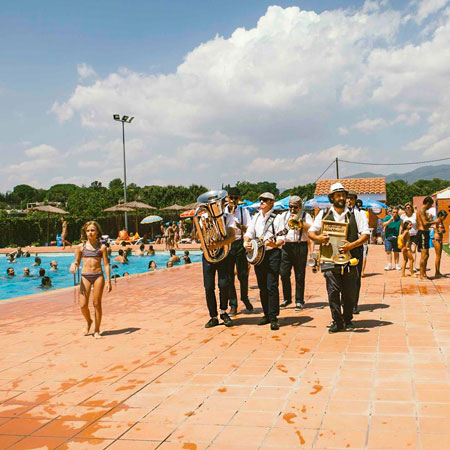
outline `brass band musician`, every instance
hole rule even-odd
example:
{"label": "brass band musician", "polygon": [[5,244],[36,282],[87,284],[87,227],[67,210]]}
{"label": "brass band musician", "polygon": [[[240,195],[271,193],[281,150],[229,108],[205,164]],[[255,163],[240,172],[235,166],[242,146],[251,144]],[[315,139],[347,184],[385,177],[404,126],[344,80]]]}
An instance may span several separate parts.
{"label": "brass band musician", "polygon": [[249,271],[246,253],[243,243],[243,238],[251,219],[248,210],[240,205],[241,195],[240,191],[238,187],[231,187],[228,191],[228,205],[224,210],[234,218],[236,227],[235,234],[236,237],[231,246],[229,258],[230,266],[229,272],[231,277],[229,290],[230,294],[229,304],[230,308],[229,316],[232,317],[236,315],[238,302],[237,297],[237,293],[235,287],[235,280],[234,272],[236,266],[237,276],[240,286],[240,297],[248,312],[252,311],[253,307],[248,298],[248,283]]}
{"label": "brass band musician", "polygon": [[302,210],[303,202],[299,196],[290,196],[289,203],[289,211],[282,214],[282,221],[289,230],[285,238],[285,243],[282,248],[280,272],[284,299],[280,306],[285,307],[292,303],[291,270],[294,269],[295,281],[295,309],[299,310],[304,306],[305,277],[306,267],[308,252],[308,231],[313,222],[311,217],[306,211]]}
{"label": "brass band musician", "polygon": [[[364,244],[369,238],[370,232],[367,222],[360,211],[356,210],[350,211],[346,205],[346,200],[348,192],[341,183],[337,182],[330,187],[329,194],[329,199],[332,204],[330,209],[319,212],[309,230],[308,237],[322,246],[329,244],[330,236],[325,233],[321,233],[322,227],[322,221],[327,220],[348,224],[346,239],[342,239],[339,248],[339,254],[344,255],[352,254],[354,249]],[[353,314],[353,307],[355,303],[357,284],[357,268],[349,263],[343,264],[324,262],[321,266],[321,270],[324,274],[333,323],[328,332],[333,333],[356,328],[352,322]],[[341,260],[338,255],[337,261]]]}

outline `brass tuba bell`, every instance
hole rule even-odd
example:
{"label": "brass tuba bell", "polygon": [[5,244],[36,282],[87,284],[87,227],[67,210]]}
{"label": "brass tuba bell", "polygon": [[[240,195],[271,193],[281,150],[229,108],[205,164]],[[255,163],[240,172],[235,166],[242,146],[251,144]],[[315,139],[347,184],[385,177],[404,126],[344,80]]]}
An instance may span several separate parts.
{"label": "brass tuba bell", "polygon": [[218,190],[207,192],[198,197],[197,201],[199,204],[194,214],[193,221],[197,231],[205,258],[209,263],[216,263],[226,258],[230,250],[230,245],[224,245],[218,248],[213,249],[209,249],[208,245],[215,243],[219,243],[227,238],[227,234],[226,223],[224,215],[224,208],[223,201],[227,195],[226,190]]}

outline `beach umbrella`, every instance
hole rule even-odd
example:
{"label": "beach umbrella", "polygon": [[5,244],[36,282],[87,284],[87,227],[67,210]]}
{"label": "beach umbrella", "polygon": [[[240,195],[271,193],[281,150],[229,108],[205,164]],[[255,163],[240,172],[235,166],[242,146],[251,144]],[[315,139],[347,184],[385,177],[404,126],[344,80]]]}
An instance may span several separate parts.
{"label": "beach umbrella", "polygon": [[318,208],[323,209],[331,207],[331,204],[328,198],[328,196],[324,195],[320,196],[317,196],[305,202],[305,209],[311,209]]}
{"label": "beach umbrella", "polygon": [[68,212],[60,208],[52,206],[53,205],[41,205],[30,208],[28,211],[37,211],[46,212],[47,214],[47,236],[46,240],[48,244],[49,242],[49,228],[50,214],[56,214],[60,215],[69,214]]}
{"label": "beach umbrella", "polygon": [[184,218],[193,217],[195,214],[195,209],[191,209],[191,210],[186,211],[180,214],[180,218]]}
{"label": "beach umbrella", "polygon": [[191,208],[184,206],[182,206],[177,204],[173,204],[175,205],[168,206],[164,208],[162,208],[162,210],[179,211],[183,211]]}
{"label": "beach umbrella", "polygon": [[363,208],[372,209],[387,209],[387,206],[381,202],[376,200],[370,199],[363,199]]}
{"label": "beach umbrella", "polygon": [[135,228],[137,233],[139,220],[138,217],[138,211],[141,209],[156,210],[157,208],[139,201],[130,201],[132,202],[121,203],[112,207],[105,209],[104,212],[114,212],[121,211],[128,212],[135,211]]}
{"label": "beach umbrella", "polygon": [[[274,203],[274,210],[285,210],[289,209],[289,196],[286,197],[279,200]],[[260,204],[259,199],[258,201],[246,206],[245,207],[258,210],[260,208]]]}
{"label": "beach umbrella", "polygon": [[164,220],[159,216],[155,215],[151,215],[146,217],[139,223],[144,224],[150,224],[158,222]]}

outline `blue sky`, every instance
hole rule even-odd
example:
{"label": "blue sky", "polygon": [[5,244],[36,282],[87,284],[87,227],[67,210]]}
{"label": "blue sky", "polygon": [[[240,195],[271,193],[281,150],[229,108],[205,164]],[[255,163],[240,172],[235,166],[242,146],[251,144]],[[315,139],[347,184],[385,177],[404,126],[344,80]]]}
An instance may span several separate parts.
{"label": "blue sky", "polygon": [[[313,1],[271,2],[260,0],[232,1],[165,1],[127,3],[114,1],[79,2],[29,1],[2,3],[0,10],[0,149],[4,163],[0,180],[1,192],[23,182],[42,188],[60,182],[89,183],[95,179],[105,182],[121,174],[120,128],[110,117],[116,112],[135,115],[135,122],[126,129],[130,147],[128,179],[139,184],[203,183],[213,188],[215,183],[268,179],[285,186],[312,182],[333,158],[387,162],[447,156],[450,137],[448,114],[450,100],[444,92],[449,71],[449,8],[447,0],[379,1]],[[361,167],[350,167],[348,173],[360,171]]]}

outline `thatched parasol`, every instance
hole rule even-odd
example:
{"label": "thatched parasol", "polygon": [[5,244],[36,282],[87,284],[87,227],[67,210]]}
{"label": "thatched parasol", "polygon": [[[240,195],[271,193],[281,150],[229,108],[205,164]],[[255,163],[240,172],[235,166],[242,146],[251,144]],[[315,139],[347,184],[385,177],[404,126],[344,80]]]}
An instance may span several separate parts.
{"label": "thatched parasol", "polygon": [[191,209],[184,206],[179,205],[177,204],[173,204],[175,205],[168,206],[164,208],[161,209],[164,210],[179,211],[183,211],[189,209]]}
{"label": "thatched parasol", "polygon": [[156,210],[157,208],[139,201],[130,201],[132,202],[123,203],[113,206],[102,211],[107,212],[128,212],[135,211],[135,224],[136,232],[138,229],[138,224],[139,220],[138,215],[138,209]]}
{"label": "thatched parasol", "polygon": [[46,240],[48,244],[49,242],[49,228],[50,214],[58,214],[60,215],[69,214],[68,212],[60,208],[49,205],[40,205],[28,209],[27,211],[37,211],[46,212],[47,214],[47,236]]}

